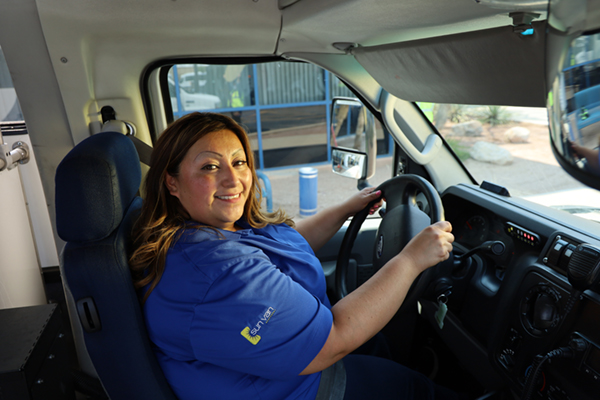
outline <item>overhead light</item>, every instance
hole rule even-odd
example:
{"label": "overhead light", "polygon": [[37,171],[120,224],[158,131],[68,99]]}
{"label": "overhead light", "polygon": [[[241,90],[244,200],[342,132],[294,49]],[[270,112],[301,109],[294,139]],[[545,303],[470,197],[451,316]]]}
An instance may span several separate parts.
{"label": "overhead light", "polygon": [[534,29],[532,28],[528,28],[530,29],[527,29],[519,33],[523,36],[529,36],[534,34]]}

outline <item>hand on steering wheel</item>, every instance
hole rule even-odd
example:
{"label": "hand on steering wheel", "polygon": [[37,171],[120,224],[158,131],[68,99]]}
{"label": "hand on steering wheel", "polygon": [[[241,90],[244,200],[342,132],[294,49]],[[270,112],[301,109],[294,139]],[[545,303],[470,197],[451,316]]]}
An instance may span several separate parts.
{"label": "hand on steering wheel", "polygon": [[[442,202],[436,189],[427,180],[415,175],[403,175],[392,178],[380,185],[376,190],[380,190],[387,203],[386,212],[377,232],[373,254],[373,264],[375,272],[402,250],[410,240],[425,228],[433,223],[444,220],[444,212]],[[338,300],[342,298],[348,294],[346,279],[351,251],[357,235],[372,206],[370,203],[361,211],[356,214],[347,230],[341,245],[336,268],[336,293]],[[422,273],[414,282],[402,306],[414,303],[422,294],[435,274],[432,267]],[[423,193],[429,206],[428,215],[416,206],[418,193]]]}

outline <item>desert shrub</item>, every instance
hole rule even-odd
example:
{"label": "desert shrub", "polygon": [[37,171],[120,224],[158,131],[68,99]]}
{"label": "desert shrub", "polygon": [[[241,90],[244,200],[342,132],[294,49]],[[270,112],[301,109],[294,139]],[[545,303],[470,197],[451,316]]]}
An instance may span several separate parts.
{"label": "desert shrub", "polygon": [[487,123],[493,126],[502,125],[507,123],[511,121],[510,114],[506,107],[502,106],[488,106],[481,110],[480,111],[479,120],[483,123]]}

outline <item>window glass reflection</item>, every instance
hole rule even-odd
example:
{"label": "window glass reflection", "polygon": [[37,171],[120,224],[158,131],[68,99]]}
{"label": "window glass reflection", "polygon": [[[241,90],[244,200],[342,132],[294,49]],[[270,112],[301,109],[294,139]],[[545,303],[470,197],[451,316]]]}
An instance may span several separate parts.
{"label": "window glass reflection", "polygon": [[295,107],[266,110],[261,111],[262,131],[262,145],[265,168],[279,167],[311,163],[324,162],[328,160],[327,151],[326,122],[324,106],[310,106],[306,107]]}
{"label": "window glass reflection", "polygon": [[257,65],[258,87],[260,94],[260,105],[266,105],[313,102],[325,100],[324,70],[312,64],[300,63],[276,62],[275,63],[263,64]]}

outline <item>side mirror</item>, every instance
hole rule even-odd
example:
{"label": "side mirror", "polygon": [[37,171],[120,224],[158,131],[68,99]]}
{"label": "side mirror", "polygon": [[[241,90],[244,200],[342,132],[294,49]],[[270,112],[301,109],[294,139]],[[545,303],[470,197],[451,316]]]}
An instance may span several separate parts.
{"label": "side mirror", "polygon": [[351,178],[362,180],[371,178],[375,173],[376,166],[377,142],[374,117],[358,99],[351,98],[335,97],[332,102],[330,117],[331,124],[329,132],[332,149],[332,164],[333,172]]}
{"label": "side mirror", "polygon": [[[551,146],[557,160],[564,170],[576,179],[589,186],[600,190],[600,33],[578,35],[582,32],[592,32],[600,26],[600,20],[597,13],[592,12],[600,7],[600,0],[587,1],[588,10],[567,7],[581,4],[576,1],[564,1],[550,8],[549,29],[547,38],[548,52],[547,58],[548,86],[547,109],[548,107]],[[569,8],[572,13],[566,13]]]}

